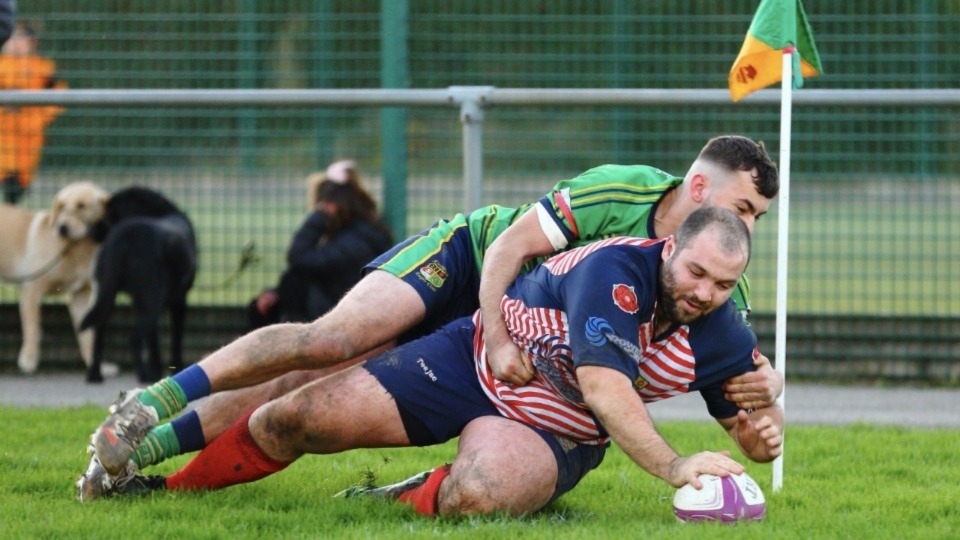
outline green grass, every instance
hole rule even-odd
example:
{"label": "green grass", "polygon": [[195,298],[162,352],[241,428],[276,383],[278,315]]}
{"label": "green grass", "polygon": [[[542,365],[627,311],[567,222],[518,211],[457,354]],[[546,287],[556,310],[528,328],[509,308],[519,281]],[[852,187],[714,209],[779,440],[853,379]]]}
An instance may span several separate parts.
{"label": "green grass", "polygon": [[[735,526],[678,524],[670,513],[673,489],[636,468],[619,450],[612,449],[604,463],[573,491],[534,516],[524,518],[424,519],[400,505],[375,500],[335,499],[330,496],[372,471],[384,482],[395,481],[453,458],[455,443],[427,449],[362,450],[331,456],[307,456],[282,473],[256,483],[234,487],[218,492],[162,493],[143,498],[102,500],[84,506],[73,499],[73,482],[88,463],[83,449],[88,434],[102,418],[103,410],[86,407],[77,409],[26,410],[0,407],[4,428],[0,465],[0,528],[5,538],[86,538],[109,537],[152,538],[299,538],[444,537],[552,539],[561,538],[728,538],[732,534],[746,538],[955,538],[960,509],[956,503],[960,472],[955,460],[960,450],[960,432],[953,430],[915,430],[857,425],[845,427],[790,427],[787,436],[784,489],[775,495],[770,489],[771,465],[748,464],[748,470],[766,491],[768,514],[764,523]],[[718,426],[710,423],[664,423],[659,430],[682,454],[707,449],[733,449]],[[188,460],[183,456],[154,468],[154,472],[170,474]]]}

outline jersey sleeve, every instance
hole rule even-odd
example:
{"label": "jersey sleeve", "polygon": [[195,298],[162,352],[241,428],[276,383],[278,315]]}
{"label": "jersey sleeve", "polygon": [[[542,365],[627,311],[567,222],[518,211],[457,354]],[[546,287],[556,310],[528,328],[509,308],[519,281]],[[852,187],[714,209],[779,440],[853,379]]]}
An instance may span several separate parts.
{"label": "jersey sleeve", "polygon": [[556,249],[561,249],[574,242],[578,245],[614,236],[654,237],[648,223],[650,210],[666,192],[673,188],[680,180],[652,167],[640,165],[603,165],[589,170],[572,179],[559,182],[550,193],[538,201],[537,209],[541,227]]}
{"label": "jersey sleeve", "polygon": [[750,297],[750,284],[746,274],[742,274],[737,284],[731,297],[743,319],[746,321],[751,309],[749,301]]}
{"label": "jersey sleeve", "polygon": [[755,370],[754,357],[756,350],[756,336],[746,324],[736,307],[735,303],[731,300],[707,316],[702,318],[691,325],[691,345],[696,361],[696,379],[690,390],[699,390],[707,406],[708,412],[715,418],[728,418],[736,415],[739,409],[736,404],[725,399],[722,385],[726,379]]}
{"label": "jersey sleeve", "polygon": [[636,380],[639,375],[638,364],[641,353],[639,345],[639,326],[641,313],[650,313],[655,297],[656,286],[636,271],[636,261],[630,261],[622,250],[615,248],[607,248],[592,255],[575,267],[564,281],[561,293],[569,323],[570,338],[574,367],[589,365],[607,367],[619,371],[632,380]]}

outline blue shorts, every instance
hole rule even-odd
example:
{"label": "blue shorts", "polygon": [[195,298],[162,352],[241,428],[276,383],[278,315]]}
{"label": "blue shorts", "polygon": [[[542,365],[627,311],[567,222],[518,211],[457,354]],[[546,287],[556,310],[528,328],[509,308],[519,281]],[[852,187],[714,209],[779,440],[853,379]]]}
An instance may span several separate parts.
{"label": "blue shorts", "polygon": [[[472,351],[474,325],[470,318],[463,318],[449,324],[430,336],[402,345],[364,363],[364,368],[372,374],[394,398],[408,436],[413,445],[426,446],[443,443],[458,436],[470,420],[485,416],[502,416],[486,397],[477,377]],[[528,426],[549,445],[557,462],[558,479],[551,501],[570,490],[591,470],[601,464],[606,446],[580,444],[538,428]]]}
{"label": "blue shorts", "polygon": [[458,214],[450,220],[441,220],[418,234],[409,238],[378,257],[363,268],[366,273],[376,268],[391,273],[412,286],[420,296],[426,309],[426,315],[422,322],[398,337],[398,343],[405,343],[429,334],[451,321],[474,313],[479,307],[479,293],[480,275],[468,225],[464,215]]}

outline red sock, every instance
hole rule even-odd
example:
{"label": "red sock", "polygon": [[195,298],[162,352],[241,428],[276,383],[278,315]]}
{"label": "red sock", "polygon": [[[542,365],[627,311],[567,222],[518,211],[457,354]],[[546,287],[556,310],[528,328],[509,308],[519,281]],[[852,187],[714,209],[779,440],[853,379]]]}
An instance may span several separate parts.
{"label": "red sock", "polygon": [[440,487],[442,483],[450,474],[450,465],[445,465],[434,470],[428,477],[424,484],[403,493],[398,497],[399,501],[407,503],[413,506],[416,513],[432,517],[436,515],[438,510],[438,496]]}
{"label": "red sock", "polygon": [[279,462],[269,457],[255,442],[250,432],[248,423],[253,411],[251,411],[213,441],[183,468],[166,479],[166,487],[172,490],[217,489],[237,484],[255,481],[286,468],[290,462]]}

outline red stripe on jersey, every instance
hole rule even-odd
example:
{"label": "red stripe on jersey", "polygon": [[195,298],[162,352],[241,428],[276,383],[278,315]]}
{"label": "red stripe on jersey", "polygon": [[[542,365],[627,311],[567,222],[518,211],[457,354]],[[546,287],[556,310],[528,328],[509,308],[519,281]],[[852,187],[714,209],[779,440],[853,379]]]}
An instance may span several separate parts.
{"label": "red stripe on jersey", "polygon": [[696,364],[688,341],[689,331],[688,327],[682,326],[672,334],[660,342],[655,343],[644,349],[644,361],[638,365],[642,376],[649,383],[639,392],[645,401],[654,401],[688,391],[689,384],[694,381]]}
{"label": "red stripe on jersey", "polygon": [[650,355],[653,364],[661,368],[668,374],[677,377],[692,379],[692,374],[695,367],[695,363],[690,354],[686,354],[673,348],[668,343],[657,349],[655,353]]}
{"label": "red stripe on jersey", "polygon": [[554,201],[569,224],[571,232],[576,239],[579,239],[579,233],[578,228],[570,207],[560,192],[554,192]]}
{"label": "red stripe on jersey", "polygon": [[[521,421],[559,435],[589,444],[598,444],[606,441],[599,436],[599,430],[592,416],[584,406],[570,402],[555,392],[549,384],[537,377],[526,385],[516,388],[496,379],[492,374],[486,360],[485,344],[482,338],[482,323],[478,312],[474,316],[474,321],[477,327],[474,337],[474,353],[478,378],[485,393],[494,405],[505,417]],[[561,317],[560,322],[565,323],[565,317]]]}

